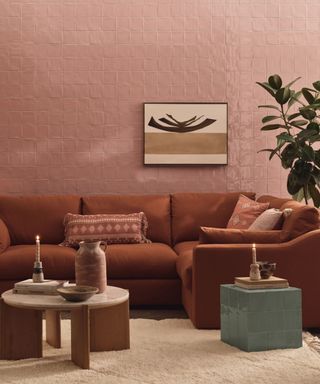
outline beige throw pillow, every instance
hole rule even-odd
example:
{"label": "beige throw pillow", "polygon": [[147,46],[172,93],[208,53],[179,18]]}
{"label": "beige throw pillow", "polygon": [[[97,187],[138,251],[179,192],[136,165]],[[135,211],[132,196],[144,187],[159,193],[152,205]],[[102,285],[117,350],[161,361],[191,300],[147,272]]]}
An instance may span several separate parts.
{"label": "beige throw pillow", "polygon": [[253,223],[252,223],[248,229],[250,231],[257,231],[272,230],[276,228],[278,223],[282,220],[283,212],[278,209],[273,208],[265,210],[261,215],[259,215],[256,219]]}

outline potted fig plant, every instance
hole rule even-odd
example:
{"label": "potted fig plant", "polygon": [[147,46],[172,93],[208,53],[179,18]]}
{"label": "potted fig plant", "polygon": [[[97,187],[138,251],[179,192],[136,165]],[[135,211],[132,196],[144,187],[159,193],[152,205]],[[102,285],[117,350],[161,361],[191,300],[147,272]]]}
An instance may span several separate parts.
{"label": "potted fig plant", "polygon": [[320,116],[319,112],[320,108],[320,81],[313,82],[313,88],[304,87],[297,91],[292,89],[293,84],[301,78],[299,77],[294,80],[287,85],[283,85],[281,77],[275,74],[269,77],[267,82],[257,82],[257,84],[267,91],[273,98],[277,105],[260,105],[259,108],[264,108],[272,110],[272,113],[267,115],[262,118],[263,125],[260,131],[277,131],[276,140],[276,146],[273,148],[264,149],[258,152],[270,152],[269,160],[276,156],[280,159],[282,167],[289,170],[287,181],[287,188],[289,193],[298,201],[304,200],[307,205],[310,198],[316,207],[320,206],[320,148],[319,144],[320,140],[319,128]]}

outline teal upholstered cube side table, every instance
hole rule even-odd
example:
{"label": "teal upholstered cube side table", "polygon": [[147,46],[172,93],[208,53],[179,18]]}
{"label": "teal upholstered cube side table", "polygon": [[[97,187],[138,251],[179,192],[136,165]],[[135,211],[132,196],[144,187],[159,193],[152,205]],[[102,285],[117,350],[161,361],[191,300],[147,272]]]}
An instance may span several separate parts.
{"label": "teal upholstered cube side table", "polygon": [[244,351],[260,351],[274,349],[297,348],[302,347],[302,326],[301,303],[301,290],[293,287],[277,289],[261,289],[253,290],[243,289],[236,286],[227,284],[220,287],[221,317],[221,340]]}

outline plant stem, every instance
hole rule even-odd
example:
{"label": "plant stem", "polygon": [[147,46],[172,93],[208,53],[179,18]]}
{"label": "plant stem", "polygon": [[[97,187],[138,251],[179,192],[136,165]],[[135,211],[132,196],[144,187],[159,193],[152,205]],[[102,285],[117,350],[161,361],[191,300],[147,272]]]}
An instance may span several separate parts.
{"label": "plant stem", "polygon": [[306,205],[308,205],[307,194],[307,186],[305,185],[303,185],[303,189],[304,197]]}
{"label": "plant stem", "polygon": [[283,106],[281,103],[281,110],[282,118],[285,124],[288,134],[290,134],[290,127],[288,126],[288,122],[287,122]]}

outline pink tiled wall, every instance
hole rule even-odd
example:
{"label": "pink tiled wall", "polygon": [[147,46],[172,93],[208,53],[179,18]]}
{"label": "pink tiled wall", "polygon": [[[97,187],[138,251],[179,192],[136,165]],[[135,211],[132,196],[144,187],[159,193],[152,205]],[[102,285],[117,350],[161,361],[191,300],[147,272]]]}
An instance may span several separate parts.
{"label": "pink tiled wall", "polygon": [[[286,177],[277,160],[269,163],[264,155],[256,155],[256,150],[274,144],[273,135],[261,134],[259,130],[261,114],[256,105],[271,100],[253,83],[266,78],[267,73],[281,73],[287,81],[299,74],[306,85],[319,77],[320,0],[80,0],[0,0],[0,193],[149,193],[183,191],[213,191],[254,190],[260,193],[286,194]],[[229,105],[229,165],[198,167],[146,167],[142,166],[143,136],[143,114],[142,103],[146,101],[227,101]]]}

